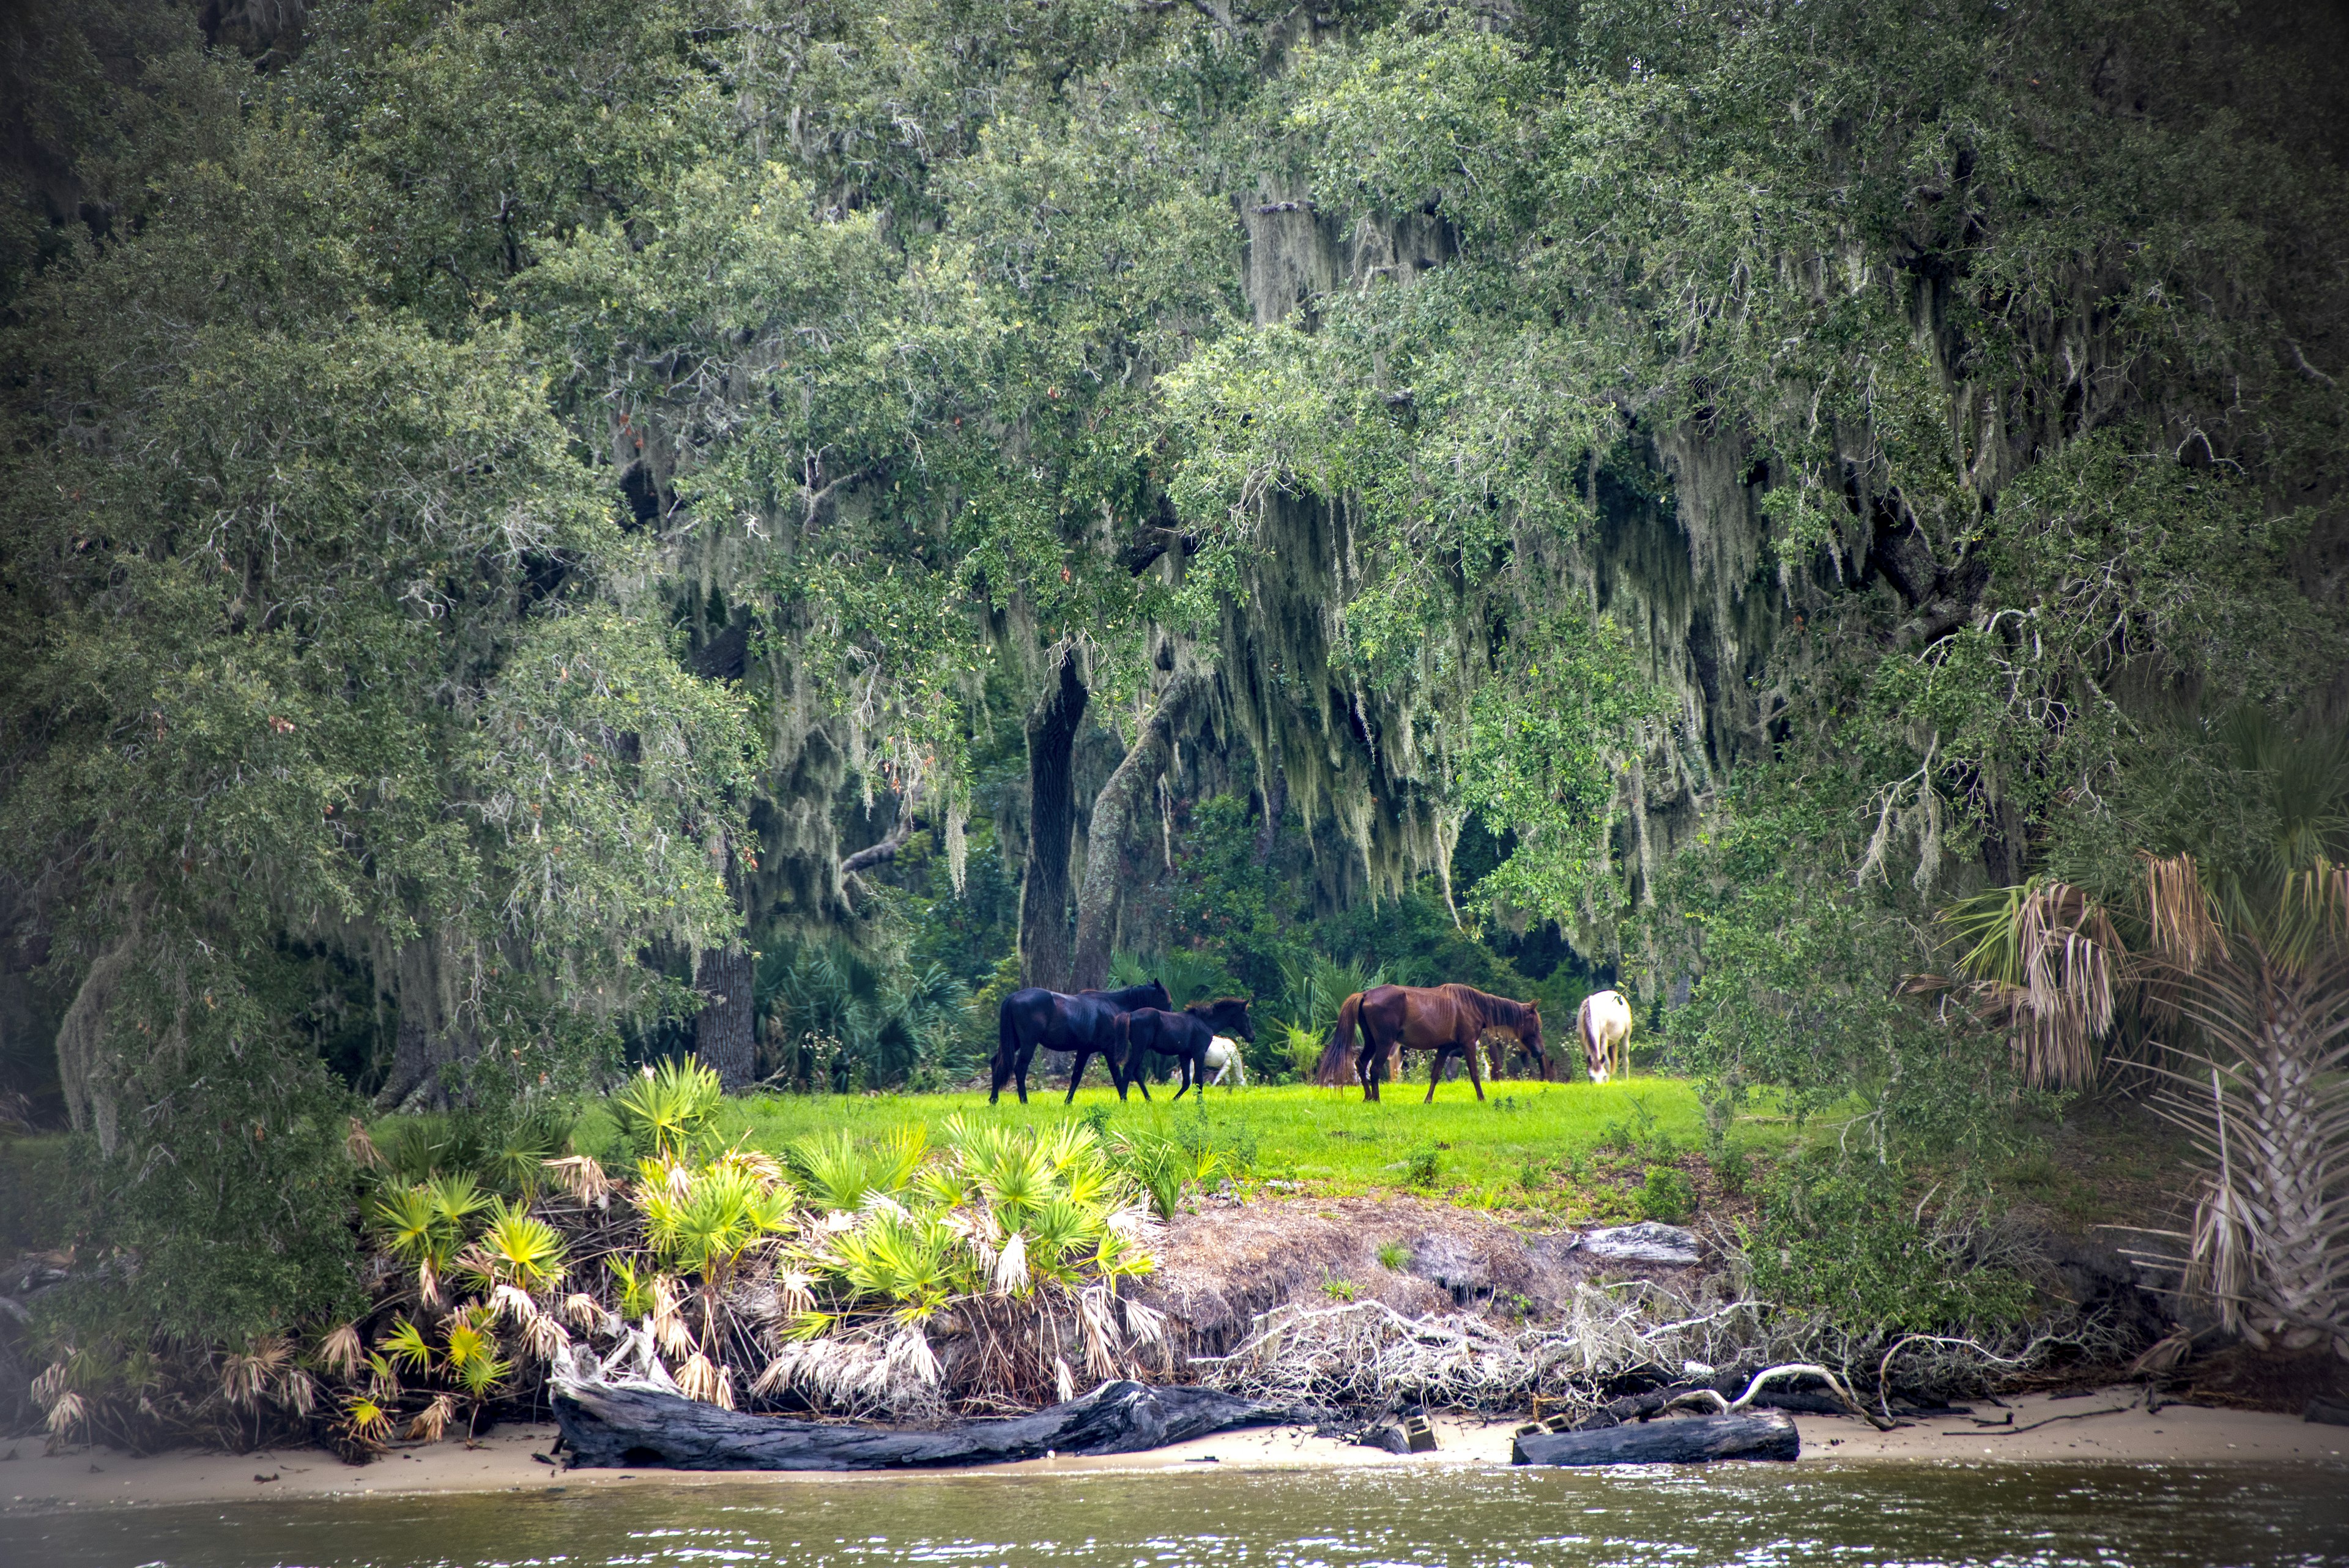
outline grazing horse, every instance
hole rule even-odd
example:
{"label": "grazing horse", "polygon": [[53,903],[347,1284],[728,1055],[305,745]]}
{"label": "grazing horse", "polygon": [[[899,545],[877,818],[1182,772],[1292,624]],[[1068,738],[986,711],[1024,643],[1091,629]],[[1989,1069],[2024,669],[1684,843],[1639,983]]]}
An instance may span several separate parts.
{"label": "grazing horse", "polygon": [[1140,1007],[1117,1021],[1117,1037],[1126,1046],[1123,1082],[1141,1085],[1145,1100],[1151,1099],[1143,1054],[1145,1050],[1179,1058],[1181,1077],[1175,1099],[1195,1084],[1204,1093],[1212,1053],[1225,1028],[1244,1039],[1254,1039],[1247,1001],[1236,997],[1192,1002],[1179,1012]]}
{"label": "grazing horse", "polygon": [[1336,1031],[1321,1062],[1320,1080],[1330,1085],[1342,1082],[1358,1023],[1364,1042],[1351,1066],[1368,1101],[1379,1099],[1379,1067],[1383,1060],[1410,1049],[1436,1052],[1426,1101],[1431,1103],[1447,1059],[1457,1056],[1464,1063],[1479,1100],[1485,1097],[1476,1044],[1485,1033],[1511,1034],[1524,1044],[1548,1073],[1541,1043],[1538,1008],[1454,982],[1433,988],[1384,985],[1349,997],[1341,1006]]}
{"label": "grazing horse", "polygon": [[1005,1084],[1016,1077],[1019,1102],[1027,1104],[1027,1073],[1037,1049],[1076,1053],[1065,1104],[1071,1100],[1092,1054],[1105,1056],[1123,1098],[1125,1086],[1111,1033],[1116,1017],[1136,1006],[1167,1007],[1172,1000],[1163,984],[1154,980],[1144,984],[1116,991],[1088,991],[1071,995],[1034,987],[1015,991],[1004,998],[999,1013],[999,1047],[993,1060],[990,1104],[996,1103]]}
{"label": "grazing horse", "polygon": [[1214,1070],[1210,1085],[1222,1083],[1227,1075],[1237,1074],[1237,1083],[1233,1087],[1245,1086],[1246,1081],[1244,1061],[1237,1042],[1222,1035],[1216,1035],[1211,1042],[1204,1064],[1206,1068]]}
{"label": "grazing horse", "polygon": [[1523,1051],[1532,1065],[1538,1079],[1547,1081],[1552,1077],[1552,1070],[1545,1051],[1537,1042],[1530,1043],[1523,1036],[1503,1032],[1495,1032],[1484,1037],[1482,1043],[1487,1057],[1487,1080],[1501,1080],[1514,1054],[1513,1047]]}
{"label": "grazing horse", "polygon": [[1597,992],[1585,999],[1578,1009],[1577,1025],[1583,1045],[1591,1082],[1603,1085],[1624,1065],[1623,1048],[1632,1030],[1633,1015],[1628,1001],[1617,990]]}

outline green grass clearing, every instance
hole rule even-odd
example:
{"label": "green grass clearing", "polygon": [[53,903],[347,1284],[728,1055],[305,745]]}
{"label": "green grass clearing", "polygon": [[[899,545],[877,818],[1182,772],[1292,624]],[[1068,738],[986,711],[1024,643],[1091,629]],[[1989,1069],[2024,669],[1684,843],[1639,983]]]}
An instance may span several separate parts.
{"label": "green grass clearing", "polygon": [[[1094,1120],[1105,1132],[1122,1129],[1185,1138],[1224,1152],[1244,1182],[1295,1184],[1301,1190],[1333,1196],[1405,1191],[1478,1207],[1543,1210],[1567,1219],[1613,1221],[1641,1218],[1638,1196],[1652,1167],[1690,1163],[1703,1146],[1703,1123],[1696,1095],[1686,1083],[1660,1076],[1603,1085],[1504,1081],[1480,1104],[1465,1084],[1446,1084],[1432,1106],[1420,1102],[1425,1088],[1404,1085],[1376,1103],[1362,1102],[1359,1090],[1284,1085],[1211,1092],[1201,1101],[1120,1101],[1109,1086],[1084,1089],[1065,1107],[1058,1093],[1034,1093],[1024,1108],[1009,1096],[994,1107],[977,1091],[913,1096],[768,1096],[728,1102],[719,1116],[719,1137],[773,1152],[809,1134],[838,1131],[873,1137],[916,1121],[935,1132],[950,1116],[1045,1128],[1068,1120]],[[1793,1145],[1797,1134],[1785,1124],[1740,1124],[1731,1145],[1767,1158]],[[600,1106],[591,1110],[574,1135],[576,1147],[599,1152],[616,1146],[609,1116]]]}

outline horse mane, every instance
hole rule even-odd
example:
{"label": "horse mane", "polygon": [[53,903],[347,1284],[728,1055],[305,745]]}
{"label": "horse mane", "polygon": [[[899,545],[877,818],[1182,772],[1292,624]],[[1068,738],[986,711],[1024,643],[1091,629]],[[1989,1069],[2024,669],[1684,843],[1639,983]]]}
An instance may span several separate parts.
{"label": "horse mane", "polygon": [[1481,1026],[1517,1030],[1523,1027],[1527,1014],[1537,1012],[1537,1006],[1522,1002],[1511,998],[1484,992],[1460,982],[1449,982],[1442,988],[1476,1014]]}

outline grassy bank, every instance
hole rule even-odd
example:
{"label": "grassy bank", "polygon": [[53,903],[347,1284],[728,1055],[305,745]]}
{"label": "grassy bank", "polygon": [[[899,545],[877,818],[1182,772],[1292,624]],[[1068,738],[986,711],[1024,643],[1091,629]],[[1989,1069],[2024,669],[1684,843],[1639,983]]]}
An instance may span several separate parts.
{"label": "grassy bank", "polygon": [[[979,1091],[909,1096],[770,1096],[729,1102],[720,1116],[721,1137],[773,1152],[805,1136],[841,1130],[869,1137],[916,1122],[935,1131],[951,1116],[1036,1127],[1089,1119],[1100,1129],[1174,1137],[1222,1154],[1227,1174],[1257,1183],[1296,1183],[1311,1191],[1338,1195],[1408,1190],[1474,1206],[1538,1210],[1566,1220],[1609,1221],[1639,1218],[1651,1168],[1685,1168],[1703,1186],[1702,1114],[1689,1085],[1664,1077],[1606,1085],[1507,1082],[1492,1086],[1481,1104],[1464,1083],[1444,1085],[1433,1106],[1420,1103],[1424,1085],[1391,1090],[1380,1103],[1364,1103],[1356,1089],[1330,1090],[1306,1085],[1257,1086],[1170,1104],[1168,1090],[1148,1104],[1136,1096],[1123,1104],[1108,1085],[1083,1089],[1065,1106],[1058,1091],[1033,1094],[1024,1108],[1008,1096],[994,1107]],[[1742,1123],[1730,1142],[1741,1154],[1767,1155],[1793,1142],[1791,1127]],[[599,1150],[617,1141],[605,1110],[593,1107],[574,1134],[578,1147]]]}

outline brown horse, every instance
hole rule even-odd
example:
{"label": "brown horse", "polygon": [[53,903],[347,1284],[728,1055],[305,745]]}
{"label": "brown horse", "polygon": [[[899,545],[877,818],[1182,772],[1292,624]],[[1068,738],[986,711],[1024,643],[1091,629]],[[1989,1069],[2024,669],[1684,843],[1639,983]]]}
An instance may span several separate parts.
{"label": "brown horse", "polygon": [[1319,1076],[1325,1085],[1343,1083],[1358,1023],[1364,1042],[1351,1066],[1368,1101],[1379,1099],[1379,1067],[1384,1060],[1408,1050],[1435,1051],[1427,1101],[1431,1102],[1447,1060],[1455,1056],[1464,1063],[1479,1100],[1485,1097],[1476,1044],[1486,1033],[1512,1034],[1530,1051],[1546,1078],[1549,1075],[1537,1007],[1454,982],[1433,988],[1384,985],[1348,997],[1340,1009],[1336,1031],[1323,1055]]}

